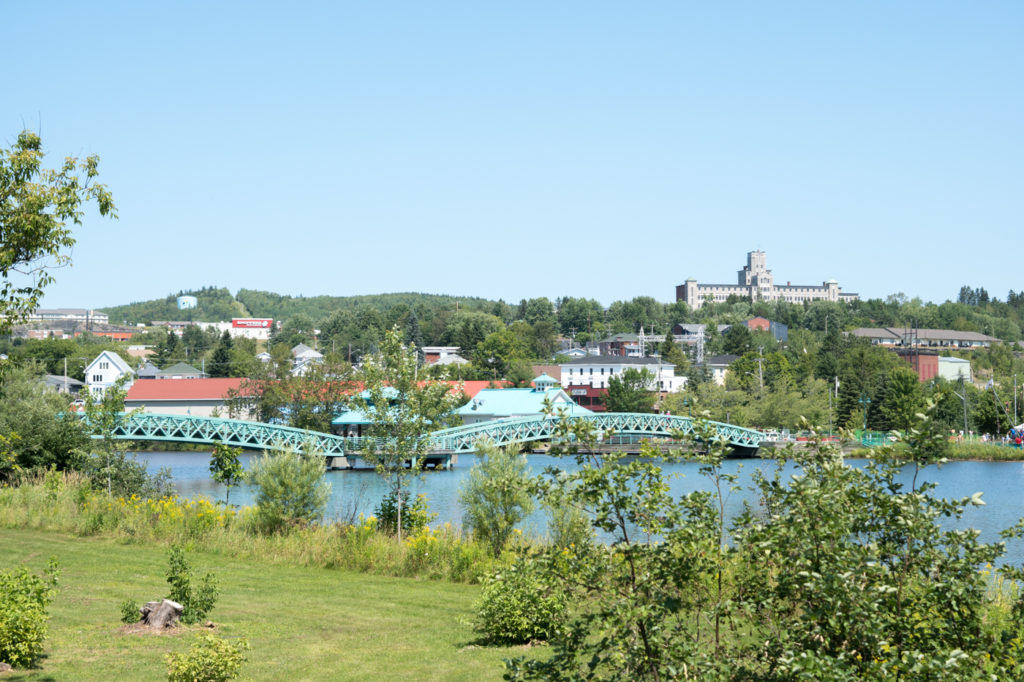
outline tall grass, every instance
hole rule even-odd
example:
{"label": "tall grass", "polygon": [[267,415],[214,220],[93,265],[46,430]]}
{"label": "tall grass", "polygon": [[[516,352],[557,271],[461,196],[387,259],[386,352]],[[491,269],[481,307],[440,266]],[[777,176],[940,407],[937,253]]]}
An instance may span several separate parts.
{"label": "tall grass", "polygon": [[474,583],[502,561],[491,556],[487,547],[448,524],[422,530],[400,542],[380,529],[375,518],[361,516],[356,524],[337,523],[294,527],[283,533],[268,535],[260,533],[254,507],[231,508],[205,499],[190,500],[174,497],[155,499],[113,497],[93,489],[86,477],[75,473],[50,472],[23,480],[17,485],[0,488],[0,526],[58,531],[83,536],[115,537],[127,543],[179,544],[232,557],[291,565],[355,570],[372,574]]}
{"label": "tall grass", "polygon": [[[1024,449],[988,442],[972,441],[970,442],[953,442],[945,456],[948,460],[967,461],[1024,461]],[[873,457],[873,448],[867,447],[859,447],[844,453],[844,456],[851,458],[862,458],[869,459]],[[893,446],[896,453],[906,452],[906,444],[898,443]]]}
{"label": "tall grass", "polygon": [[952,443],[947,457],[952,460],[1008,461],[1024,460],[1024,449],[988,442],[971,441],[973,442]]}

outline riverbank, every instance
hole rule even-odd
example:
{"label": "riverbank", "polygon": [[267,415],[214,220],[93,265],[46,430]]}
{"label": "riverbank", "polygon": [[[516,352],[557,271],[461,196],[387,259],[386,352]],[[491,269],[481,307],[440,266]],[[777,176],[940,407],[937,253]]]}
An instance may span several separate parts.
{"label": "riverbank", "polygon": [[[242,673],[243,679],[364,680],[393,679],[451,680],[500,680],[503,658],[525,654],[521,647],[476,647],[470,623],[479,588],[473,585],[377,576],[346,571],[288,565],[251,558],[241,559],[201,550],[189,550],[188,557],[198,572],[213,571],[219,582],[222,594],[211,616],[217,635],[230,639],[245,637],[251,645]],[[145,601],[166,595],[167,547],[123,543],[112,538],[94,537],[85,539],[64,533],[5,528],[0,530],[0,572],[24,564],[39,573],[50,556],[57,556],[61,571],[58,595],[50,610],[50,625],[43,662],[37,670],[0,674],[2,680],[166,680],[165,654],[186,651],[200,629],[185,628],[164,636],[125,634],[119,621],[119,604],[126,599]]]}
{"label": "riverbank", "polygon": [[378,528],[374,517],[363,518],[353,524],[327,523],[293,528],[286,534],[267,535],[260,532],[253,507],[231,507],[205,499],[170,497],[160,499],[114,498],[93,489],[81,474],[51,472],[16,486],[0,487],[0,528],[63,532],[81,537],[110,539],[135,545],[162,546],[181,544],[232,559],[301,567],[342,569],[380,575],[466,583],[474,583],[501,563],[484,545],[464,535],[459,528],[446,523],[410,534],[401,542]]}
{"label": "riverbank", "polygon": [[[952,443],[946,455],[946,459],[953,461],[1001,462],[1024,462],[1024,450],[1015,447],[979,442],[967,442],[963,443]],[[869,459],[873,457],[874,448],[860,447],[855,444],[848,450],[844,449],[844,455],[851,458],[862,458]],[[897,452],[903,446],[897,445]]]}

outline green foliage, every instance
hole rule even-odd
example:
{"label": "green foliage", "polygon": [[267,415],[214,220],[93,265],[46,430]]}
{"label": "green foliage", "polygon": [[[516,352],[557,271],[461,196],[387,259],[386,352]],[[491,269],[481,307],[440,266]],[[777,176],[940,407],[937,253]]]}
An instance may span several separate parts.
{"label": "green foliage", "polygon": [[529,353],[528,345],[511,331],[507,330],[502,330],[489,335],[472,350],[472,361],[474,366],[489,373],[489,377],[496,380],[505,377],[514,363],[526,359]]}
{"label": "green foliage", "polygon": [[[351,365],[329,359],[308,366],[301,376],[290,375],[286,349],[285,356],[268,363],[254,366],[252,375],[242,382],[239,390],[229,392],[229,412],[240,419],[247,415],[263,421],[275,421],[286,417],[288,425],[297,428],[330,433],[333,418],[349,405],[354,388]],[[286,347],[278,345],[275,349],[275,355]]]}
{"label": "green foliage", "polygon": [[330,494],[330,484],[324,480],[325,460],[321,452],[308,448],[300,452],[288,449],[279,449],[254,459],[247,479],[255,487],[256,512],[260,528],[267,533],[280,533],[291,527],[309,524],[321,518]]}
{"label": "green foliage", "polygon": [[0,661],[5,662],[16,668],[34,667],[42,655],[43,642],[47,633],[47,610],[56,593],[58,574],[56,559],[51,557],[43,576],[36,576],[24,567],[16,571],[0,573]]}
{"label": "green foliage", "polygon": [[159,498],[172,494],[174,490],[170,470],[165,468],[153,475],[148,472],[145,464],[137,459],[134,455],[119,449],[109,453],[94,455],[87,460],[81,470],[89,476],[95,488],[107,491],[112,497],[130,497],[134,495],[143,498]]}
{"label": "green foliage", "polygon": [[16,471],[28,471],[44,469],[70,470],[82,468],[87,458],[88,437],[79,418],[69,408],[70,398],[49,388],[43,382],[36,364],[10,368],[0,387],[0,435],[3,444],[0,448],[0,480],[7,480]]}
{"label": "green foliage", "polygon": [[445,427],[453,418],[453,412],[461,404],[462,394],[453,392],[447,383],[419,382],[416,349],[403,343],[401,330],[394,328],[385,333],[378,352],[366,357],[357,379],[364,385],[365,409],[371,422],[368,426],[369,439],[365,456],[375,467],[379,475],[386,478],[397,502],[397,536],[401,540],[403,527],[402,510],[405,500],[402,494],[406,478],[417,474],[429,447],[430,432]]}
{"label": "green foliage", "polygon": [[457,346],[468,351],[474,348],[490,334],[504,330],[505,326],[501,319],[487,313],[468,311],[460,311],[448,319],[445,337],[447,344]]}
{"label": "green foliage", "polygon": [[171,587],[169,599],[182,605],[181,623],[194,624],[201,622],[212,610],[218,597],[218,589],[216,580],[212,573],[207,573],[200,579],[196,579],[181,547],[174,544],[170,550],[167,580]]}
{"label": "green foliage", "polygon": [[226,682],[236,678],[242,665],[246,660],[244,652],[249,649],[248,640],[241,638],[233,643],[209,633],[199,635],[186,654],[167,654],[168,682]]}
{"label": "green foliage", "polygon": [[244,471],[238,457],[242,452],[242,448],[233,448],[217,441],[211,454],[209,469],[212,479],[226,486],[226,495],[225,504],[229,503],[230,489],[240,483],[244,477]]}
{"label": "green foliage", "polygon": [[[417,494],[415,500],[410,501],[411,492],[407,488],[402,490],[402,526],[405,532],[413,536],[421,531],[437,518],[437,514],[430,512],[427,498],[425,494]],[[399,506],[397,498],[398,493],[392,489],[386,493],[375,511],[379,529],[391,535],[397,534]]]}
{"label": "green foliage", "polygon": [[233,343],[229,332],[225,329],[210,359],[206,364],[206,370],[208,375],[215,378],[231,376],[232,348]]}
{"label": "green foliage", "polygon": [[550,545],[557,549],[574,549],[578,547],[583,548],[593,542],[594,534],[589,517],[579,507],[575,506],[567,499],[570,495],[560,495],[559,492],[565,492],[564,489],[555,487],[548,490],[543,501],[543,506],[547,513],[548,521],[547,526]]}
{"label": "green foliage", "polygon": [[[708,482],[707,489],[674,499],[657,463],[591,453],[597,436],[583,423],[565,419],[559,426],[558,449],[575,457],[580,469],[569,474],[552,467],[545,475],[545,489],[586,509],[595,528],[610,536],[611,544],[578,551],[548,549],[543,580],[560,585],[576,608],[551,639],[552,655],[544,660],[508,660],[507,679],[816,679],[839,680],[882,679],[1019,679],[1024,671],[1024,626],[1012,617],[990,617],[994,598],[985,569],[1001,556],[1004,545],[979,543],[975,530],[942,530],[939,519],[961,516],[967,506],[983,504],[980,493],[957,500],[937,497],[934,484],[920,482],[920,470],[941,456],[937,443],[945,439],[931,406],[916,418],[901,452],[884,448],[864,467],[847,466],[838,447],[820,440],[781,455],[774,473],[755,476],[755,490],[762,504],[741,514],[729,528],[725,521],[725,499],[736,487],[736,477],[720,471],[726,443],[714,440],[711,428],[698,422],[691,456]],[[1024,578],[1023,570],[1006,566],[1001,571],[1008,581]],[[1024,536],[1024,521],[1003,537]],[[1012,612],[1024,615],[1024,603],[1016,595]],[[903,474],[909,458],[915,473],[907,484]],[[788,462],[798,465],[795,473],[784,468]]]}
{"label": "green foliage", "polygon": [[459,500],[465,510],[465,521],[476,537],[490,546],[495,557],[499,556],[513,534],[517,524],[533,511],[534,503],[531,493],[531,482],[526,459],[515,446],[500,448],[490,443],[480,443],[477,448],[478,461],[474,464],[460,491]]}
{"label": "green foliage", "polygon": [[690,362],[682,348],[676,343],[673,335],[670,330],[666,335],[664,340],[658,350],[663,362],[675,365],[674,374],[677,376],[685,376],[688,372],[690,366]]}
{"label": "green foliage", "polygon": [[[198,304],[190,313],[193,321],[215,322],[229,320],[235,317],[250,317],[249,312],[241,301],[236,299],[227,288],[207,286],[199,289],[184,290],[168,295],[164,298],[105,308],[101,309],[108,314],[111,321],[124,321],[129,324],[143,323],[148,324],[153,321],[180,320],[183,314],[177,307],[177,297],[184,295],[196,296]],[[183,354],[179,359],[185,359]]]}
{"label": "green foliage", "polygon": [[516,644],[547,640],[555,634],[567,619],[569,601],[567,592],[551,580],[553,573],[546,565],[547,557],[525,557],[518,559],[512,564],[486,578],[480,599],[476,605],[475,629],[486,642],[497,644]]}
{"label": "green foliage", "polygon": [[[5,331],[35,308],[46,286],[53,281],[52,268],[67,265],[70,261],[69,251],[76,242],[67,223],[81,224],[83,215],[82,204],[95,201],[101,215],[116,217],[116,210],[111,195],[104,185],[95,182],[98,172],[98,156],[92,155],[81,161],[74,157],[66,157],[59,170],[44,169],[41,164],[44,156],[39,135],[24,129],[11,149],[0,149],[0,242],[3,246],[0,250],[0,331]],[[13,274],[17,281],[9,279]]]}
{"label": "green foliage", "polygon": [[141,614],[138,603],[131,599],[126,599],[119,605],[120,613],[120,621],[125,624],[134,624],[140,621]]}
{"label": "green foliage", "polygon": [[637,369],[632,367],[627,369],[620,375],[611,376],[608,381],[608,388],[606,398],[606,407],[609,412],[651,412],[657,396],[655,382],[656,378],[653,373],[646,369]]}

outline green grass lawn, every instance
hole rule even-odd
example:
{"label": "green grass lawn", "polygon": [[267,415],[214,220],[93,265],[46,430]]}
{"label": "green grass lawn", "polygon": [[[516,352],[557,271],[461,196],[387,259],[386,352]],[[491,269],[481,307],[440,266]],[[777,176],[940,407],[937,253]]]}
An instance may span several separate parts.
{"label": "green grass lawn", "polygon": [[[292,567],[237,560],[198,552],[186,553],[196,573],[215,572],[222,594],[211,616],[219,636],[248,638],[251,646],[241,679],[270,680],[501,680],[502,658],[524,654],[525,649],[475,646],[470,622],[479,586],[376,576],[332,570]],[[166,597],[167,549],[35,531],[0,529],[0,571],[23,564],[40,573],[49,556],[57,556],[61,571],[58,595],[50,610],[50,630],[39,669],[0,674],[0,680],[166,680],[165,653],[185,651],[200,628],[182,628],[169,635],[125,634],[119,621],[119,605],[126,597],[141,602]]]}

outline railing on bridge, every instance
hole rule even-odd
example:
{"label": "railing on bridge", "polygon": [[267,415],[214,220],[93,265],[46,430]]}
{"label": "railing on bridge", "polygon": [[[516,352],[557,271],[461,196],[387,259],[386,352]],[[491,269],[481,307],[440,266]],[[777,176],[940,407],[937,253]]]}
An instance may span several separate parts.
{"label": "railing on bridge", "polygon": [[[179,415],[136,413],[128,416],[123,420],[116,434],[119,439],[167,441],[211,444],[217,440],[232,446],[250,449],[268,449],[282,445],[297,448],[310,444],[328,456],[341,456],[358,453],[367,445],[367,439],[351,438],[258,422]],[[550,439],[561,416],[536,415],[497,420],[447,429],[431,433],[429,449],[434,452],[453,453],[474,452],[479,441],[488,440],[498,445]],[[690,418],[655,414],[606,413],[574,417],[589,422],[595,431],[660,438],[668,438],[680,433],[687,435],[693,433],[693,422]],[[714,426],[716,434],[738,447],[756,449],[764,439],[763,432],[718,422],[709,422]]]}
{"label": "railing on bridge", "polygon": [[250,421],[178,415],[135,413],[127,416],[118,427],[115,437],[126,440],[148,440],[211,444],[217,441],[236,447],[265,450],[280,446],[300,448],[308,443],[327,455],[343,455],[345,451],[345,439],[339,436],[289,427]]}
{"label": "railing on bridge", "polygon": [[[500,445],[516,442],[526,442],[549,439],[560,417],[537,415],[524,417],[504,419],[448,429],[432,434],[432,439],[437,449],[455,452],[472,452],[479,440],[486,439]],[[595,431],[602,432],[612,431],[617,434],[667,438],[678,434],[689,435],[693,433],[693,421],[688,417],[633,413],[606,413],[573,417],[590,423]],[[717,437],[723,437],[736,447],[757,448],[765,437],[760,431],[717,422],[709,422],[714,426]]]}

